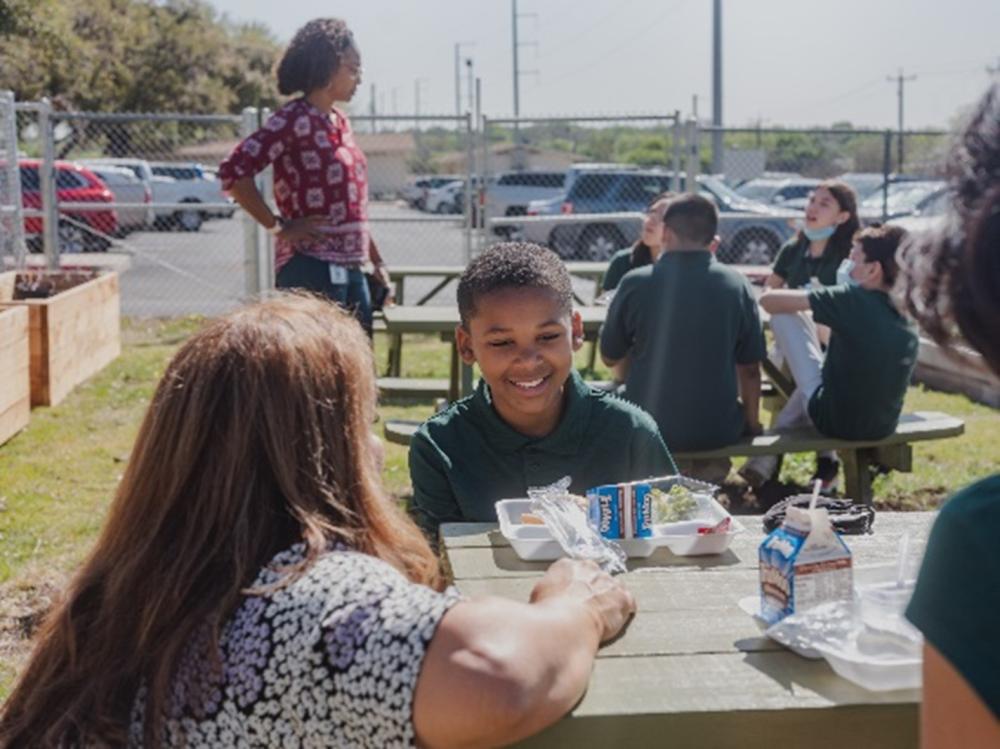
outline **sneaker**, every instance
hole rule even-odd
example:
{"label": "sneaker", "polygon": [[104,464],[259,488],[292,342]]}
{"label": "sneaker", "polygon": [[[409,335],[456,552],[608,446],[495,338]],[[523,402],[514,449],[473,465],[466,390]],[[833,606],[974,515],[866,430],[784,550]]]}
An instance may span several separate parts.
{"label": "sneaker", "polygon": [[835,458],[821,456],[817,458],[817,465],[816,470],[811,480],[811,484],[817,480],[821,481],[820,493],[826,495],[836,492],[838,485],[838,479],[840,467],[840,461]]}

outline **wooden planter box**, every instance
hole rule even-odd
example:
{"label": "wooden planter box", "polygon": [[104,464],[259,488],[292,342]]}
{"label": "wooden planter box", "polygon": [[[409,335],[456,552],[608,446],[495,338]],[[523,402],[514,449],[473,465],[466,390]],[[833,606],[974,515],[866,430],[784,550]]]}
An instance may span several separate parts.
{"label": "wooden planter box", "polygon": [[[120,354],[120,299],[117,273],[45,273],[31,272],[27,274],[12,273],[0,274],[0,307],[26,308],[29,316],[30,370],[31,406],[56,405],[77,385],[99,371]],[[41,280],[55,292],[46,298],[18,298],[24,294],[18,290],[16,282],[27,277]]]}
{"label": "wooden planter box", "polygon": [[0,308],[0,444],[4,443],[28,424],[30,412],[29,343],[29,314],[26,308]]}

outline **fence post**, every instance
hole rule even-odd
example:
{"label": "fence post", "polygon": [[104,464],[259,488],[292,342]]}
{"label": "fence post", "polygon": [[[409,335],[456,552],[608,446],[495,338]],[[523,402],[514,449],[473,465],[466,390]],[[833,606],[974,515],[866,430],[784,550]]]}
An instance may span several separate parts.
{"label": "fence post", "polygon": [[[256,297],[260,291],[260,273],[258,244],[259,226],[253,217],[246,211],[242,211],[242,218],[244,242],[244,290],[248,298]],[[242,110],[242,119],[240,131],[241,138],[245,138],[257,130],[257,108],[247,107]]]}
{"label": "fence post", "polygon": [[466,133],[466,184],[464,205],[465,213],[465,239],[464,246],[465,264],[468,265],[471,261],[472,254],[473,218],[473,192],[477,189],[474,183],[474,178],[476,171],[474,162],[475,158],[474,135],[472,114],[467,112],[464,118]]}
{"label": "fence post", "polygon": [[[259,225],[254,222],[257,229],[258,243],[258,257],[259,289],[264,292],[268,292],[274,289],[275,285],[274,270],[275,244],[275,237],[268,232],[263,231]],[[275,205],[273,187],[273,166],[269,166],[257,176],[256,180],[258,188],[265,202],[270,206]],[[260,110],[260,122],[266,122],[270,117],[272,113],[270,109],[265,107]]]}
{"label": "fence post", "polygon": [[687,156],[685,186],[686,192],[697,193],[698,191],[697,179],[700,169],[700,158],[699,129],[697,119],[691,116],[687,122]]}
{"label": "fence post", "polygon": [[673,145],[672,163],[671,190],[675,192],[680,190],[681,155],[682,151],[682,137],[680,111],[676,109],[673,116],[672,147]]}
{"label": "fence post", "polygon": [[3,149],[6,172],[6,198],[9,204],[0,206],[4,213],[0,218],[0,225],[5,227],[11,238],[11,248],[16,269],[23,269],[26,261],[26,254],[22,197],[22,187],[20,183],[20,171],[18,161],[18,135],[15,97],[11,90],[0,91],[0,123],[3,127],[0,131],[0,143],[5,144]]}
{"label": "fence post", "polygon": [[483,196],[481,227],[477,250],[477,254],[481,254],[490,242],[492,231],[489,225],[487,207],[489,200],[488,187],[490,183],[491,171],[489,139],[489,121],[488,116],[484,114],[481,118],[481,130],[479,134],[481,147],[481,158],[480,162]]}
{"label": "fence post", "polygon": [[889,183],[891,171],[891,166],[892,150],[891,145],[893,136],[892,131],[887,129],[884,134],[883,163],[883,181],[881,190],[882,196],[882,221],[886,220],[888,212],[888,205],[887,207]]}
{"label": "fence post", "polygon": [[59,217],[56,183],[54,136],[51,117],[52,111],[50,100],[44,97],[39,103],[38,116],[38,123],[42,149],[42,158],[39,170],[41,201],[43,215],[43,246],[48,270],[58,270],[60,266],[60,252],[58,227]]}

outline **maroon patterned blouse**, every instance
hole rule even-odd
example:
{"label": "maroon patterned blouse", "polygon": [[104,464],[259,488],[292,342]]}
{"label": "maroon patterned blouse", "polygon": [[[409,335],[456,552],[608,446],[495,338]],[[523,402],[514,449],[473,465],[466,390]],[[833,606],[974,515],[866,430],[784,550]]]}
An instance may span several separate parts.
{"label": "maroon patterned blouse", "polygon": [[242,141],[220,165],[219,174],[224,189],[228,190],[236,180],[257,174],[273,163],[275,201],[281,216],[286,219],[317,215],[329,217],[331,225],[323,239],[300,241],[293,244],[279,239],[276,248],[276,271],[280,270],[296,252],[348,267],[359,266],[369,261],[369,230],[367,218],[368,184],[366,158],[356,143],[347,117],[337,109],[327,116],[302,97],[288,102],[271,116],[262,128]]}

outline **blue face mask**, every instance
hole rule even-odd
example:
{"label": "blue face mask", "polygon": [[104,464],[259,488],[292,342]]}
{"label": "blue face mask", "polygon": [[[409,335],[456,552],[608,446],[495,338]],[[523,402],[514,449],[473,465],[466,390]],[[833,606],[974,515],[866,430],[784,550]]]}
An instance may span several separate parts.
{"label": "blue face mask", "polygon": [[849,259],[844,259],[838,268],[836,276],[837,284],[840,285],[857,286],[861,284],[850,275],[856,266],[853,260]]}
{"label": "blue face mask", "polygon": [[804,226],[802,230],[808,240],[813,241],[828,239],[834,234],[837,228],[836,224],[827,227],[816,229],[811,229],[807,226]]}

